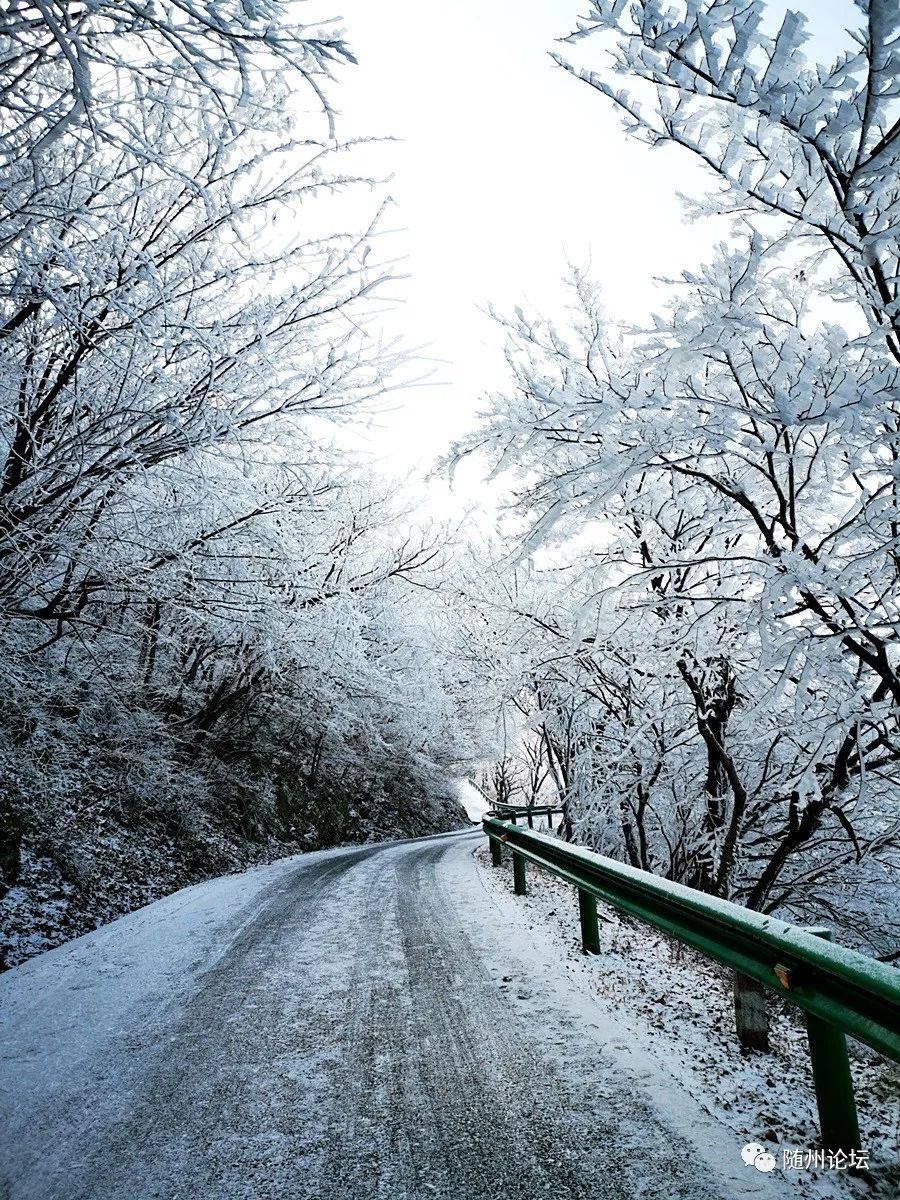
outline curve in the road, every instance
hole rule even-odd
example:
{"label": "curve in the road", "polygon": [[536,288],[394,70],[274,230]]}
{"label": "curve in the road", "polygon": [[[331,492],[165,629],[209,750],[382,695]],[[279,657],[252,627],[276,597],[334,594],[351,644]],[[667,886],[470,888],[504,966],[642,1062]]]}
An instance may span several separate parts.
{"label": "curve in the road", "polygon": [[[5,1056],[1,1077],[7,1126],[1,1164],[9,1200],[464,1200],[638,1200],[725,1200],[731,1193],[699,1162],[695,1147],[669,1127],[633,1080],[586,1038],[577,1018],[527,1005],[529,964],[490,911],[480,911],[467,835],[357,849],[291,861],[243,910],[239,903],[219,925],[208,914],[202,927],[185,920],[173,927],[171,953],[185,953],[184,939],[197,938],[195,970],[180,992],[162,1004],[136,998],[112,1028],[96,1028],[97,1056],[53,1081],[53,1044],[32,1047],[44,1065],[17,1088],[15,1056]],[[33,975],[66,973],[66,946],[23,969]],[[85,1006],[75,991],[60,993],[81,1026],[104,1006]],[[86,945],[80,948],[81,990],[105,986],[102,972],[84,977]],[[18,984],[15,971],[2,984],[14,1003]],[[125,919],[139,932],[141,913]]]}

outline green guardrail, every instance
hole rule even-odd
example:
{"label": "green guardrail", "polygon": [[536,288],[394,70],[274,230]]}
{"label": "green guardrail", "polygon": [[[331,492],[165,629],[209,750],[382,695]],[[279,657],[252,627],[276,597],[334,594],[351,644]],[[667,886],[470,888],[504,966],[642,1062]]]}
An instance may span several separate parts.
{"label": "green guardrail", "polygon": [[598,899],[666,933],[741,974],[756,980],[805,1012],[822,1142],[826,1150],[860,1150],[860,1135],[845,1035],[849,1035],[900,1063],[900,970],[829,941],[830,931],[804,929],[708,895],[490,814],[483,821],[495,866],[502,862],[501,847],[504,843],[512,852],[515,894],[526,894],[525,861],[538,865],[578,888],[582,948],[589,953],[600,952],[596,903]]}
{"label": "green guardrail", "polygon": [[558,805],[516,805],[493,802],[493,812],[504,819],[508,819],[515,825],[520,817],[525,820],[529,828],[533,828],[533,821],[535,817],[543,816],[547,818],[549,828],[553,830],[553,818],[555,814],[563,815],[564,810]]}

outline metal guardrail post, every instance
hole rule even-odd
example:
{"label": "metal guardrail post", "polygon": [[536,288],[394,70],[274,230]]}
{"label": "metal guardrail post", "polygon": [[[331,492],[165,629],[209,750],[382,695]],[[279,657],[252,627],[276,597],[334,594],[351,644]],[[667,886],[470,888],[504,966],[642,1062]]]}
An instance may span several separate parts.
{"label": "metal guardrail post", "polygon": [[735,1022],[735,1027],[741,1046],[746,1050],[768,1052],[770,1048],[768,1015],[766,989],[762,983],[739,972],[733,972],[732,979]]}
{"label": "metal guardrail post", "polygon": [[577,888],[582,947],[584,953],[599,954],[600,950],[597,910],[595,898],[580,888]]}
{"label": "metal guardrail post", "polygon": [[489,838],[491,854],[492,866],[497,867],[501,866],[502,860],[502,848],[499,839],[495,838]]}
{"label": "metal guardrail post", "polygon": [[[847,1152],[861,1149],[861,1140],[846,1038],[844,1032],[835,1025],[807,1012],[805,1016],[822,1143],[825,1150]],[[815,928],[806,931],[830,941],[832,937],[831,929]]]}
{"label": "metal guardrail post", "polygon": [[526,895],[526,874],[525,859],[519,854],[513,851],[513,861],[514,893],[517,895]]}

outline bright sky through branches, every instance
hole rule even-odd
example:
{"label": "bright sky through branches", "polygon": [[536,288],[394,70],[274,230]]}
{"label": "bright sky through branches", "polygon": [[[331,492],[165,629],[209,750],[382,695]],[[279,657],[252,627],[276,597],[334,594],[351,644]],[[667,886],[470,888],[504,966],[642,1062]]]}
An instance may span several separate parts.
{"label": "bright sky through branches", "polygon": [[[573,28],[580,8],[569,0],[456,0],[451,4],[405,0],[349,0],[340,10],[359,66],[343,74],[340,101],[343,134],[386,134],[401,139],[378,153],[395,173],[388,190],[396,202],[392,253],[403,256],[407,280],[394,291],[407,302],[385,318],[388,328],[435,359],[433,386],[399,394],[395,410],[372,433],[373,448],[390,471],[420,470],[471,424],[480,393],[504,381],[496,331],[483,311],[488,302],[505,311],[520,303],[553,314],[564,301],[560,282],[568,261],[591,265],[613,315],[641,321],[659,299],[652,282],[656,276],[672,276],[706,255],[722,231],[687,223],[677,195],[707,188],[710,181],[692,159],[670,147],[654,152],[625,134],[611,106],[552,64],[548,54],[557,38]],[[847,42],[841,29],[857,22],[851,0],[801,0],[818,36],[812,49],[826,59]],[[771,4],[772,19],[779,20],[785,4]]]}

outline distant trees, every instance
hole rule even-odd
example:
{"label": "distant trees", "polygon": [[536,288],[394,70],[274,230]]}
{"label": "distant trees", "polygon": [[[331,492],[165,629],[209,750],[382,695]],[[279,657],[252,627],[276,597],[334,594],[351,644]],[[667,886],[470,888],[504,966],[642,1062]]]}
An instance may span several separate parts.
{"label": "distant trees", "polygon": [[566,327],[521,312],[506,321],[512,388],[495,400],[484,431],[460,449],[487,453],[498,469],[516,471],[512,505],[522,524],[521,549],[568,568],[566,593],[550,582],[557,618],[530,611],[521,618],[545,631],[534,669],[564,692],[580,726],[573,776],[564,784],[579,835],[640,865],[761,909],[804,919],[829,915],[883,951],[892,951],[900,844],[900,575],[898,302],[900,170],[897,6],[870,3],[854,47],[831,67],[806,65],[802,21],[791,13],[769,37],[763,4],[658,4],[595,3],[573,38],[593,40],[608,53],[607,67],[592,71],[559,62],[623,111],[628,129],[655,146],[673,142],[704,162],[720,186],[697,210],[735,213],[734,238],[674,288],[670,308],[646,331],[622,330],[606,318],[595,285],[581,273],[572,277],[575,316]]}

